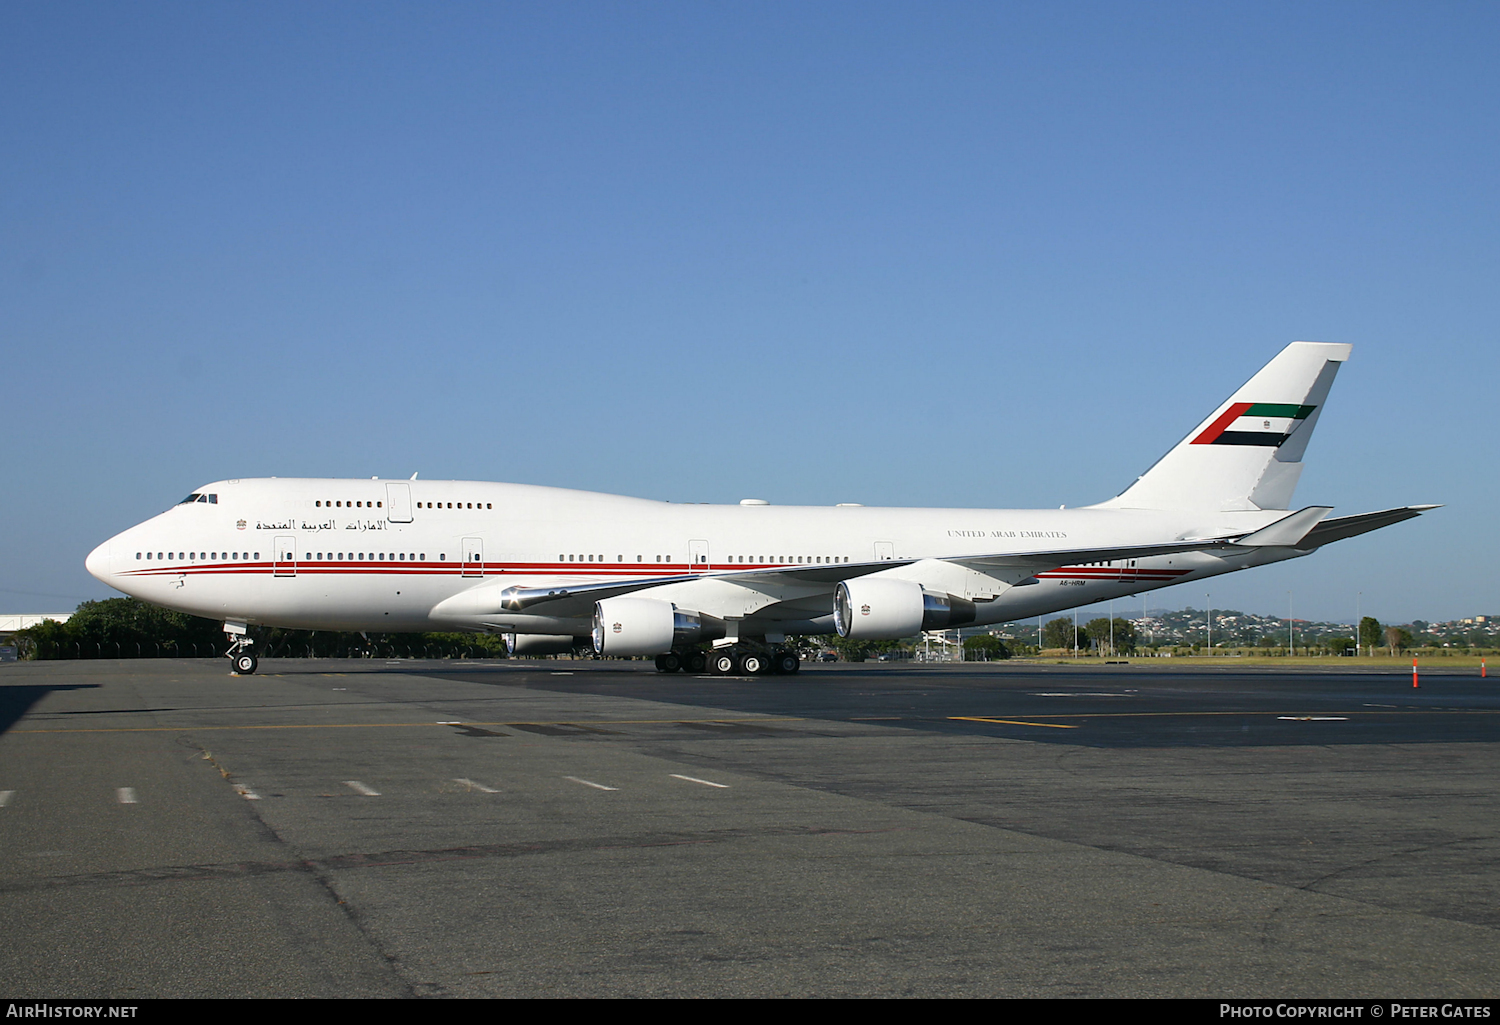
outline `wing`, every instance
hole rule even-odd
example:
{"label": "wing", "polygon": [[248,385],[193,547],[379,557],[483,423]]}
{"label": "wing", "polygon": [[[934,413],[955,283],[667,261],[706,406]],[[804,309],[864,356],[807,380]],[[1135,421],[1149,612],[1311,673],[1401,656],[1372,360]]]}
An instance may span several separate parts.
{"label": "wing", "polygon": [[522,613],[559,618],[591,617],[596,602],[611,597],[663,588],[682,595],[684,587],[724,589],[738,587],[763,597],[755,603],[763,608],[781,601],[831,596],[835,585],[841,581],[912,565],[917,562],[937,562],[962,566],[1013,585],[1044,571],[1080,562],[1135,558],[1219,548],[1227,542],[1213,539],[1162,544],[1068,549],[1042,552],[1004,553],[937,560],[891,559],[867,562],[768,567],[763,569],[590,582],[548,588],[509,586],[487,581],[463,594],[468,610],[482,614]]}
{"label": "wing", "polygon": [[1294,546],[1300,550],[1310,550],[1332,542],[1355,536],[1416,517],[1423,512],[1442,507],[1439,505],[1416,505],[1323,520]]}
{"label": "wing", "polygon": [[530,588],[515,586],[496,588],[495,612],[522,612],[555,617],[592,616],[595,602],[607,598],[672,585],[692,584],[707,581],[744,585],[758,591],[773,592],[795,588],[805,591],[809,585],[825,585],[829,594],[838,581],[910,564],[914,561],[909,559],[859,563],[774,567],[753,570],[655,577],[627,581],[609,580],[550,588]]}

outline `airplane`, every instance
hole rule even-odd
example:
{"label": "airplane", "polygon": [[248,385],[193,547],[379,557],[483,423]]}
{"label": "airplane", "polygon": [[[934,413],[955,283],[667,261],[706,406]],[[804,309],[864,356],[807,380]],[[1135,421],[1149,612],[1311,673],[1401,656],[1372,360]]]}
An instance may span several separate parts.
{"label": "airplane", "polygon": [[787,637],[832,634],[854,639],[901,639],[930,630],[1011,622],[1308,555],[1326,544],[1406,520],[1439,506],[1417,505],[1331,518],[1332,506],[1291,507],[1305,451],[1349,344],[1298,341],[1290,344],[1118,496],[1081,509],[1009,510],[775,506],[755,498],[732,505],[685,504],[522,484],[384,479],[227,479],[205,485],[162,513],[103,542],[85,559],[88,572],[112,587],[153,604],[224,622],[233,673],[255,672],[252,626],[343,631],[477,631],[503,634],[512,655],[562,653],[588,643],[601,656],[654,656],[658,670],[744,675],[797,673],[800,662]]}

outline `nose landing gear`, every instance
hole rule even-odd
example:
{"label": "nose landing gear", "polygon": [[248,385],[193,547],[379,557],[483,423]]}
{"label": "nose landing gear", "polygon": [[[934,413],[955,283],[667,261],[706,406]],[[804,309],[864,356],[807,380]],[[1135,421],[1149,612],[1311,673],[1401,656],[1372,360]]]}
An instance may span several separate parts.
{"label": "nose landing gear", "polygon": [[251,675],[256,671],[258,664],[257,660],[250,650],[255,641],[247,635],[246,623],[226,621],[224,631],[230,642],[230,647],[226,655],[230,659],[232,675]]}

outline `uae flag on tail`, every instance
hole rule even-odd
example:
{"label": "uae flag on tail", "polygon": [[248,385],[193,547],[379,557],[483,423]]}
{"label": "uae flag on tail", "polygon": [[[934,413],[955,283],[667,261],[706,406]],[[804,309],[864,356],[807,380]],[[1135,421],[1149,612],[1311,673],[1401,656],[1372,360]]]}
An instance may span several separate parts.
{"label": "uae flag on tail", "polygon": [[1275,447],[1282,445],[1291,434],[1317,407],[1311,405],[1239,402],[1231,404],[1228,409],[1193,440],[1192,444],[1241,445]]}

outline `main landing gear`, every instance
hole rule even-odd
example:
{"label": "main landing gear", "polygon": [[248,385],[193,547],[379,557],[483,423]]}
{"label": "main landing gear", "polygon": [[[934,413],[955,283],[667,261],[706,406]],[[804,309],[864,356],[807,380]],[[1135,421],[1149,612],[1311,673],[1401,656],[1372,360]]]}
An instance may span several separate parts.
{"label": "main landing gear", "polygon": [[792,675],[800,671],[800,658],[796,652],[779,648],[764,649],[741,646],[732,646],[714,650],[706,655],[699,651],[673,651],[656,657],[656,668],[662,672],[702,672],[706,669],[711,675],[728,676]]}
{"label": "main landing gear", "polygon": [[676,650],[656,656],[655,663],[658,671],[670,673],[681,671],[700,673],[706,669],[708,662],[708,657],[701,651],[694,649],[683,651]]}

